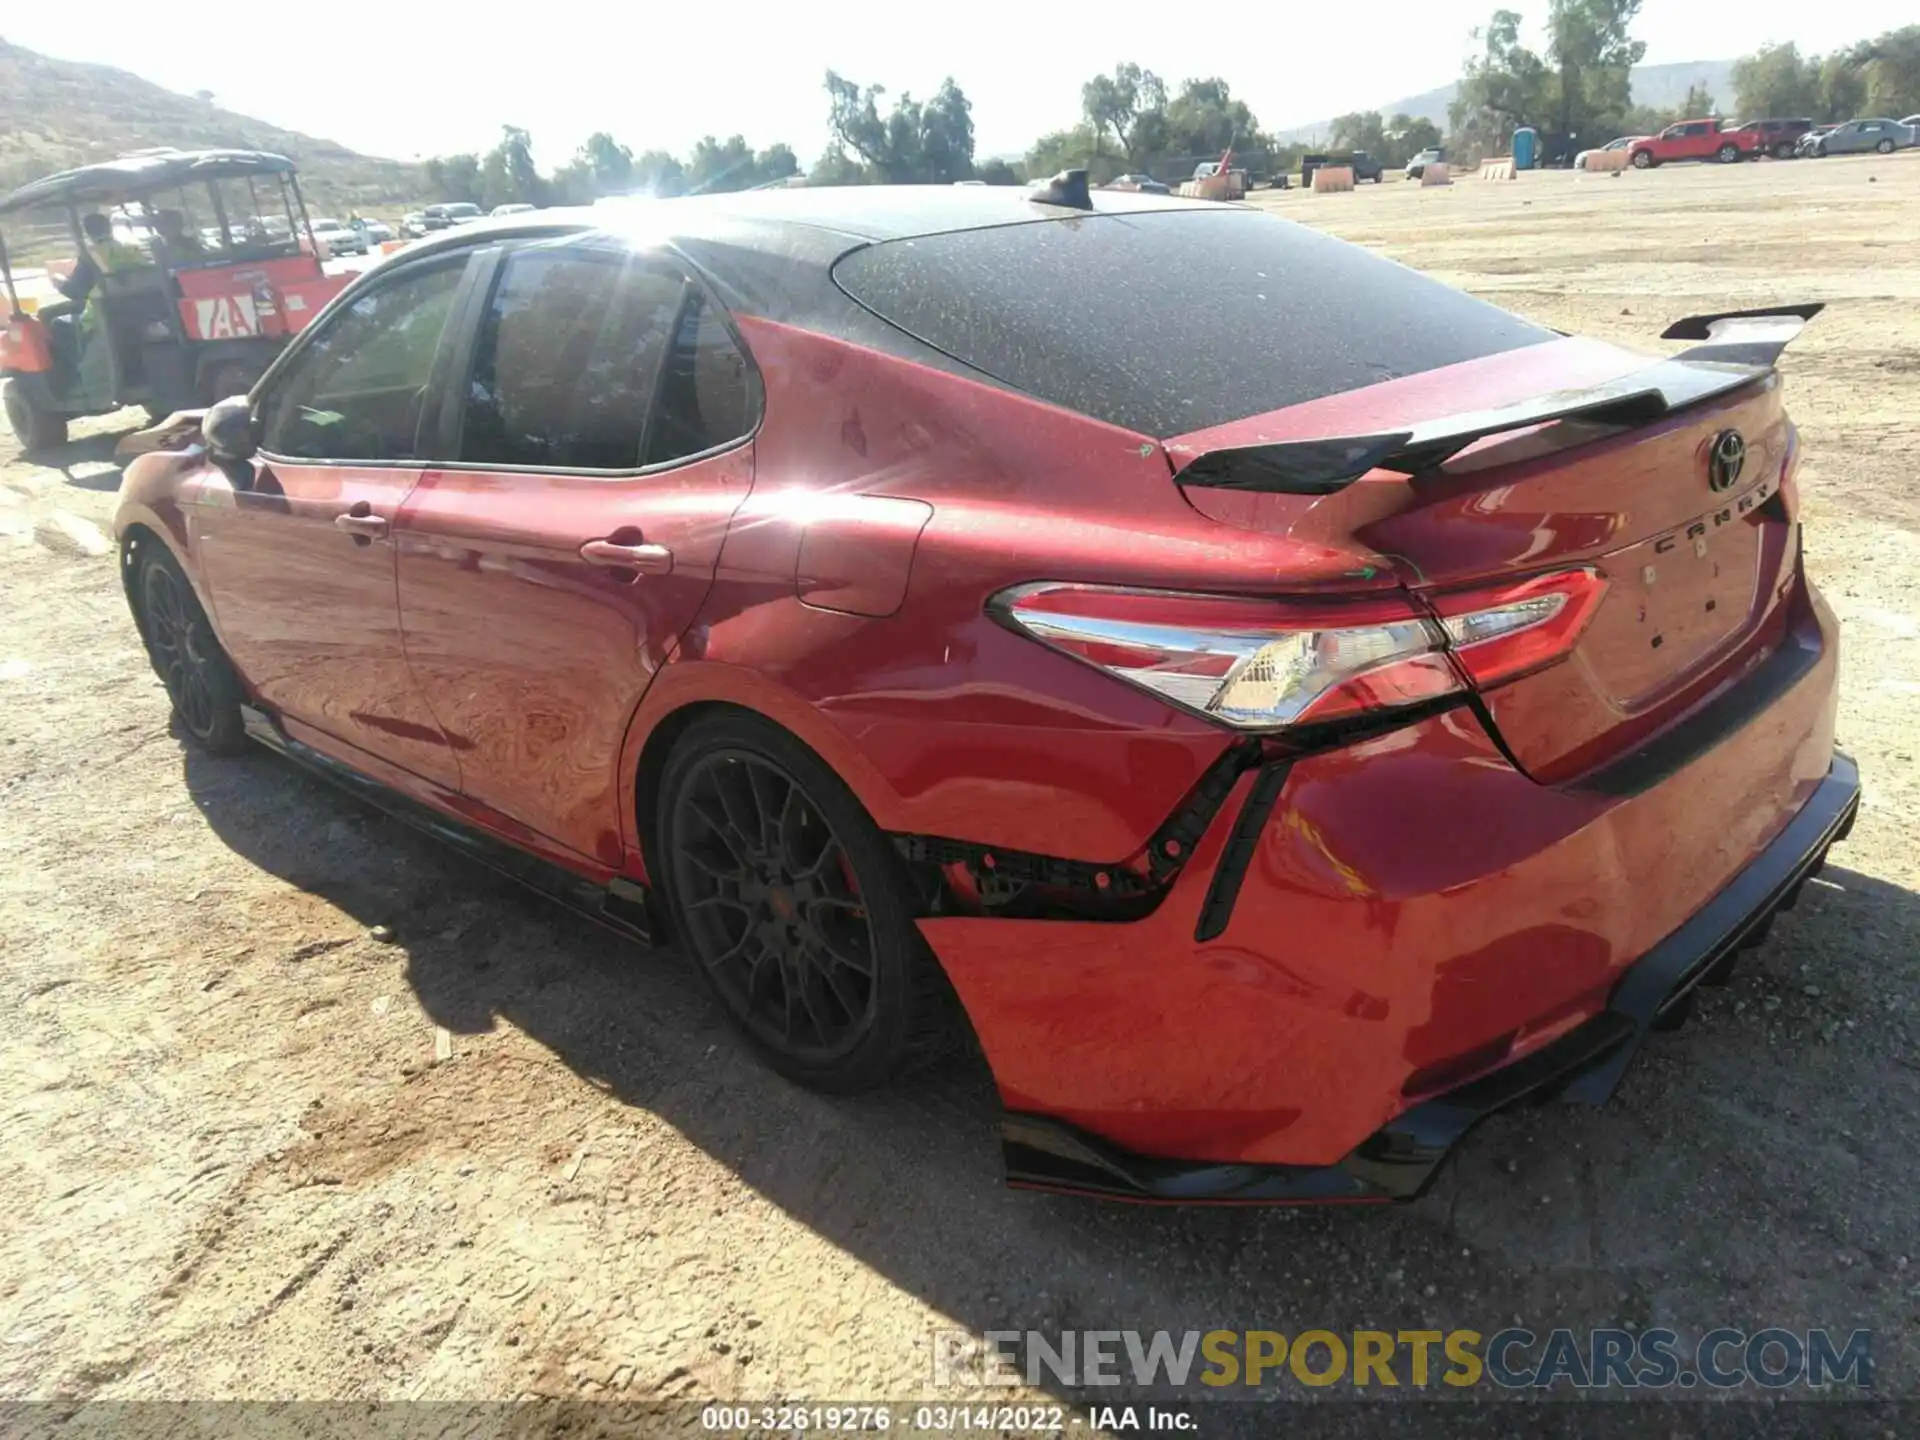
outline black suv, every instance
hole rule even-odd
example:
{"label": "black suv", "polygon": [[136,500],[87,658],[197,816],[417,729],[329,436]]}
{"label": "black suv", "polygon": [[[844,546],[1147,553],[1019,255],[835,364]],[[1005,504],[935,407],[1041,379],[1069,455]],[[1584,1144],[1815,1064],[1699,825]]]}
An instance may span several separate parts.
{"label": "black suv", "polygon": [[1794,158],[1799,137],[1813,128],[1813,122],[1809,118],[1767,119],[1746,122],[1734,128],[1739,132],[1756,136],[1750,150],[1754,154],[1767,153],[1778,159]]}

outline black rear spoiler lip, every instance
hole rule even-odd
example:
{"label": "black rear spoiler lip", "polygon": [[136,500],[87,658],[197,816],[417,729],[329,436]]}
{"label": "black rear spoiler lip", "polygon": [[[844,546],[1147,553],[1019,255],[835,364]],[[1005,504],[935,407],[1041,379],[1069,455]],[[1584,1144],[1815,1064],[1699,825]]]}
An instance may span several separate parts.
{"label": "black rear spoiler lip", "polygon": [[1176,483],[1185,486],[1320,496],[1335,493],[1376,468],[1415,476],[1434,469],[1472,443],[1492,435],[1572,418],[1640,426],[1771,377],[1779,353],[1823,306],[1812,304],[1688,317],[1671,325],[1662,338],[1700,338],[1706,342],[1616,379],[1577,389],[1555,392],[1494,409],[1455,414],[1396,431],[1308,439],[1206,451],[1175,473]]}

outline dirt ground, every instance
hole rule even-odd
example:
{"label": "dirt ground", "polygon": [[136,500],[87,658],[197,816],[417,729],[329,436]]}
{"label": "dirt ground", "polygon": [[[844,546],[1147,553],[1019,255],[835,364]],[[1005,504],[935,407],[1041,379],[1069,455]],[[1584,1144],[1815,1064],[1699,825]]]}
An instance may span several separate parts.
{"label": "dirt ground", "polygon": [[1832,302],[1783,363],[1804,440],[1808,562],[1846,623],[1841,739],[1865,772],[1865,805],[1853,837],[1770,941],[1680,1034],[1660,1037],[1607,1111],[1542,1108],[1498,1117],[1475,1133],[1429,1199],[1396,1211],[1162,1211],[1016,1194],[1001,1188],[991,1086],[965,1066],[884,1097],[830,1101],[797,1090],[747,1059],[674,957],[640,951],[550,908],[261,754],[220,763],[181,746],[94,535],[113,507],[112,421],[89,426],[54,469],[0,446],[0,965],[0,1397],[910,1399],[930,1397],[932,1329],[1424,1328],[1590,1325],[1873,1328],[1879,1394],[1920,1394],[1910,1335],[1920,1308],[1920,968],[1920,829],[1914,821],[1920,740],[1920,153],[1891,157],[1416,187],[1396,180],[1349,195],[1260,194],[1257,202],[1360,241],[1549,324],[1649,346],[1672,317],[1806,298]]}

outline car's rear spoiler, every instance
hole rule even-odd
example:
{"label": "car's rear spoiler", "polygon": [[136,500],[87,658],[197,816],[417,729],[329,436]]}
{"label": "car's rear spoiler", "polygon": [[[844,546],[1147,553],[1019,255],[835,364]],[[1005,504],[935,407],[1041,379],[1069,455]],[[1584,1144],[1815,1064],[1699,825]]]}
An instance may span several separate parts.
{"label": "car's rear spoiler", "polygon": [[1467,447],[1490,436],[1567,419],[1634,427],[1740,388],[1770,374],[1781,351],[1824,306],[1808,304],[1686,317],[1667,328],[1662,339],[1698,339],[1706,342],[1640,370],[1595,385],[1550,393],[1498,408],[1454,414],[1394,432],[1326,437],[1202,452],[1175,476],[1180,485],[1306,495],[1331,495],[1375,468],[1414,476],[1435,469]]}

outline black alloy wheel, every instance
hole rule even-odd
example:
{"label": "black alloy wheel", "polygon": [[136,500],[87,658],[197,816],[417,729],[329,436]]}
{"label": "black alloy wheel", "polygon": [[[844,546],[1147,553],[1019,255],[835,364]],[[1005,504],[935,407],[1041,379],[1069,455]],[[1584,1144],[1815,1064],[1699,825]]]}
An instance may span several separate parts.
{"label": "black alloy wheel", "polygon": [[203,611],[184,578],[168,556],[150,556],[142,559],[139,589],[147,652],[188,735],[212,754],[235,754],[245,747],[244,727],[239,711],[240,687]]}
{"label": "black alloy wheel", "polygon": [[784,732],[751,716],[730,716],[692,731],[675,749],[662,776],[656,829],[676,932],[734,1023],[778,1071],[804,1084],[832,1092],[868,1088],[905,1066],[941,1051],[953,1001],[937,965],[919,936],[891,845],[829,769]]}

